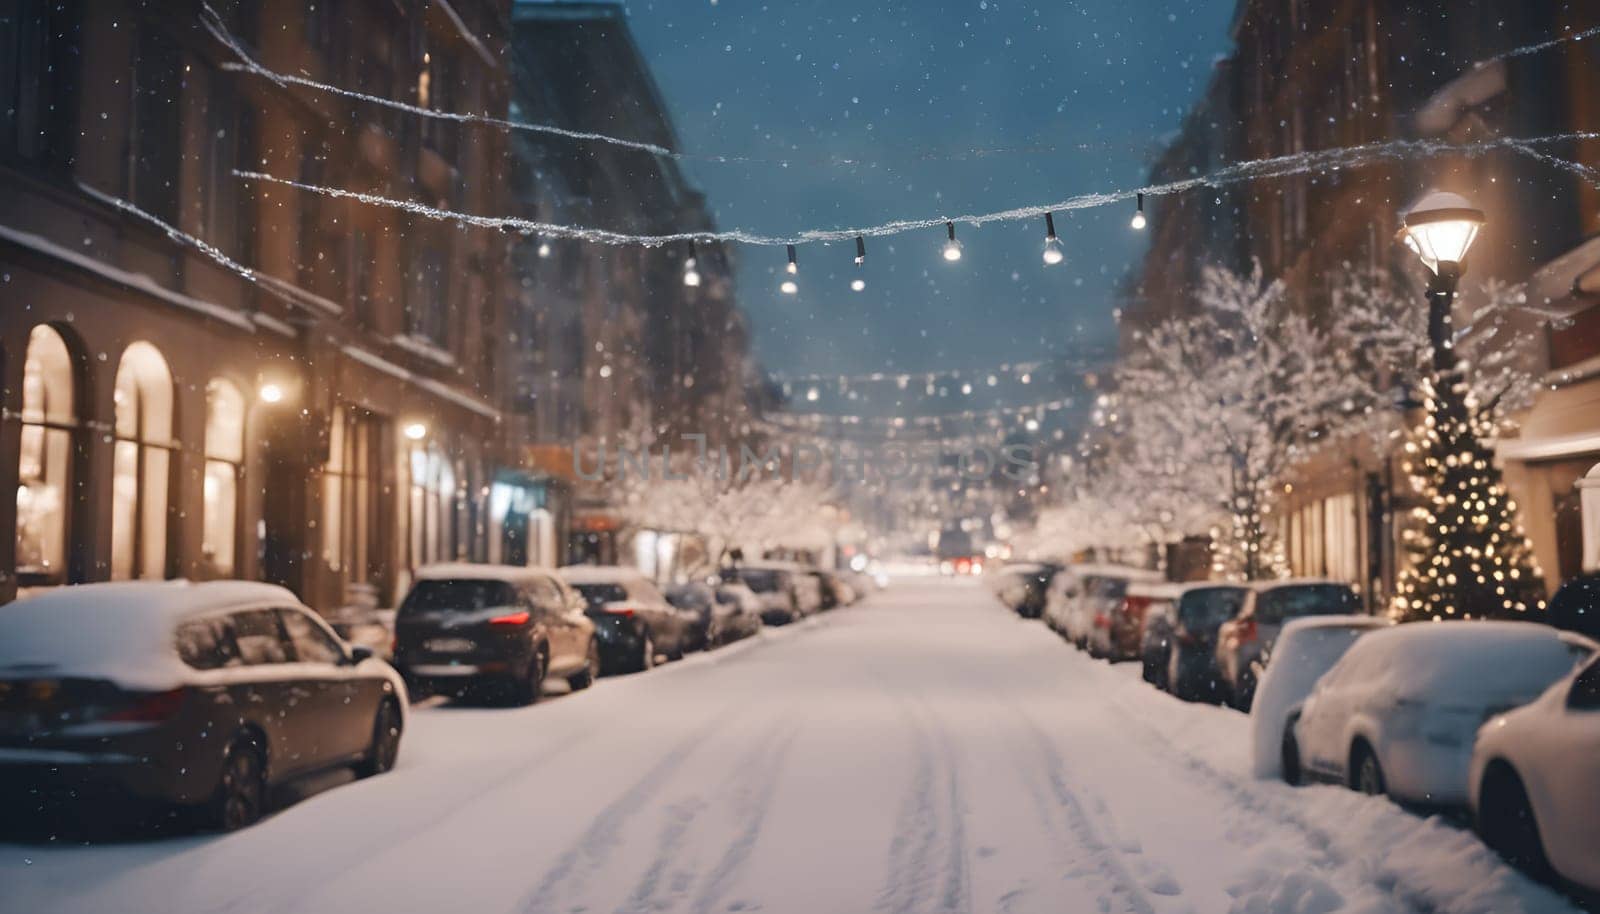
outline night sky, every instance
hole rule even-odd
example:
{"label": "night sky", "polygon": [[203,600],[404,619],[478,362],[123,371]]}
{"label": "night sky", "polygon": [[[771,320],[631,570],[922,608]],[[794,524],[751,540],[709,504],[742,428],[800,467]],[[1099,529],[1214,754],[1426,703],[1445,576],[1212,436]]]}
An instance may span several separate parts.
{"label": "night sky", "polygon": [[[1225,52],[1233,0],[1088,0],[1073,3],[1006,0],[926,0],[880,3],[857,0],[633,0],[626,5],[637,37],[673,113],[684,151],[794,160],[791,166],[688,162],[691,178],[706,193],[721,227],[779,233],[995,210],[1142,184],[1150,163],[1204,86],[1214,59]],[[802,246],[800,295],[778,293],[782,248],[740,248],[739,297],[755,328],[757,355],[768,369],[787,372],[984,367],[1113,339],[1114,293],[1143,250],[1143,235],[1127,228],[1131,207],[1109,207],[1063,215],[1056,220],[1068,261],[1047,271],[1040,262],[1043,222],[958,229],[966,256],[953,266],[939,259],[942,230],[868,241],[868,290],[849,291],[854,245]],[[1027,147],[1025,152],[961,157],[976,148]],[[834,158],[866,160],[871,166],[832,165]]]}

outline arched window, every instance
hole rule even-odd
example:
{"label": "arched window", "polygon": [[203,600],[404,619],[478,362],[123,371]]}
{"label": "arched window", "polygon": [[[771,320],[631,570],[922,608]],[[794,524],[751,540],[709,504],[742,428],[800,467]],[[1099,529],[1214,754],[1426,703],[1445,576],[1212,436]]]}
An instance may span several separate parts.
{"label": "arched window", "polygon": [[204,445],[205,457],[202,554],[213,576],[224,577],[234,574],[237,550],[238,486],[244,451],[245,402],[237,387],[226,380],[216,379],[207,384],[207,420]]}
{"label": "arched window", "polygon": [[74,375],[71,354],[59,333],[47,325],[38,325],[31,331],[24,361],[17,501],[16,549],[17,571],[23,585],[61,583],[65,562],[67,507],[72,461],[73,430],[76,426]]}
{"label": "arched window", "polygon": [[166,361],[155,347],[145,342],[135,342],[125,350],[117,371],[114,390],[115,426],[111,579],[165,578],[169,471],[173,419],[173,387]]}

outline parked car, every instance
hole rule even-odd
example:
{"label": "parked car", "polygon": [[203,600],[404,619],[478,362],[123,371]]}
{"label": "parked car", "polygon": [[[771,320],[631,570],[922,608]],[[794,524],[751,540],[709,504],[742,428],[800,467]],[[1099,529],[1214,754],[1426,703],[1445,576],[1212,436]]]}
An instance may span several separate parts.
{"label": "parked car", "polygon": [[1082,585],[1079,596],[1071,605],[1066,618],[1066,631],[1068,639],[1087,651],[1094,658],[1110,658],[1114,651],[1112,636],[1112,614],[1124,607],[1129,584],[1133,582],[1158,583],[1163,579],[1161,573],[1143,569],[1115,566],[1087,566],[1077,570]]}
{"label": "parked car", "polygon": [[678,609],[694,613],[698,618],[690,635],[697,649],[706,649],[748,636],[760,628],[759,603],[751,593],[749,602],[733,591],[730,585],[711,586],[701,582],[692,582],[668,588],[665,593],[667,600]]}
{"label": "parked car", "polygon": [[1062,566],[1055,563],[1044,562],[1040,563],[1020,563],[1007,566],[1000,571],[999,596],[1004,604],[1023,618],[1040,618],[1043,614],[1049,598],[1050,586]]}
{"label": "parked car", "polygon": [[1306,777],[1344,783],[1356,790],[1434,806],[1464,806],[1468,800],[1469,767],[1475,736],[1485,720],[1533,700],[1593,654],[1596,644],[1580,635],[1529,622],[1465,621],[1400,625],[1365,633],[1321,679],[1297,711],[1291,711],[1285,737],[1284,766]]}
{"label": "parked car", "polygon": [[1249,711],[1260,669],[1265,663],[1284,624],[1293,619],[1309,616],[1360,614],[1360,598],[1349,584],[1331,580],[1307,578],[1262,582],[1252,586],[1238,615],[1219,626],[1216,644],[1217,668],[1224,696],[1235,708]]}
{"label": "parked car", "polygon": [[[1261,675],[1250,713],[1252,741],[1252,770],[1258,778],[1282,777],[1292,785],[1301,782],[1297,750],[1285,737],[1290,713],[1298,709],[1318,681],[1358,639],[1370,631],[1393,625],[1387,618],[1351,615],[1310,617],[1290,621],[1279,635],[1273,657]],[[1283,764],[1286,756],[1291,764],[1286,769]]]}
{"label": "parked car", "polygon": [[855,599],[847,584],[835,572],[819,569],[811,569],[806,572],[817,584],[819,595],[819,609],[826,610],[848,605]]}
{"label": "parked car", "polygon": [[1075,566],[1069,565],[1054,574],[1046,591],[1045,605],[1041,618],[1049,629],[1066,638],[1067,619],[1082,592],[1082,584]]}
{"label": "parked car", "polygon": [[[1103,644],[1096,655],[1116,662],[1141,658],[1143,629],[1146,613],[1153,602],[1164,600],[1170,602],[1178,592],[1174,586],[1160,581],[1134,580],[1127,584],[1123,598],[1119,601],[1111,602],[1105,616]],[[1095,644],[1101,643],[1101,638],[1095,638]]]}
{"label": "parked car", "polygon": [[453,697],[487,697],[521,705],[538,701],[547,678],[563,679],[575,690],[588,687],[603,666],[595,625],[585,616],[583,604],[553,570],[530,567],[448,563],[422,567],[396,615],[394,664],[418,693],[444,694]]}
{"label": "parked car", "polygon": [[1469,771],[1469,801],[1476,828],[1485,841],[1514,864],[1542,878],[1552,873],[1592,892],[1600,892],[1600,741],[1600,659],[1594,659],[1551,687],[1534,703],[1492,718],[1478,732]]}
{"label": "parked car", "polygon": [[1216,700],[1219,695],[1219,675],[1216,663],[1216,642],[1221,626],[1236,616],[1242,608],[1248,591],[1246,587],[1230,584],[1188,585],[1178,600],[1168,654],[1164,660],[1166,688],[1175,696],[1185,701]]}
{"label": "parked car", "polygon": [[661,657],[671,660],[679,659],[693,646],[695,630],[700,620],[698,613],[673,606],[649,580],[636,570],[618,566],[574,565],[562,568],[559,575],[585,600],[587,616],[594,622],[603,668],[640,671],[653,667]]}
{"label": "parked car", "polygon": [[1566,579],[1548,603],[1544,618],[1551,625],[1576,632],[1600,641],[1600,572],[1585,572]]}
{"label": "parked car", "polygon": [[724,578],[742,581],[763,600],[762,622],[767,625],[784,625],[817,612],[821,605],[821,591],[817,581],[803,566],[786,562],[751,562],[724,571]]}
{"label": "parked car", "polygon": [[266,811],[272,788],[294,778],[348,765],[362,777],[387,771],[396,762],[407,711],[406,691],[399,674],[364,648],[348,646],[286,589],[259,583],[167,581],[67,586],[0,608],[0,787],[23,801],[6,809],[31,809],[73,824],[101,819],[101,797],[124,809],[190,807],[213,827],[229,830],[249,825]]}
{"label": "parked car", "polygon": [[1592,660],[1552,686],[1532,704],[1494,717],[1479,730],[1467,781],[1472,820],[1485,843],[1534,876],[1546,877],[1553,873],[1593,892],[1600,892],[1600,793],[1594,786],[1600,783],[1600,658]]}
{"label": "parked car", "polygon": [[1148,601],[1144,610],[1138,650],[1144,680],[1163,690],[1167,688],[1167,671],[1171,640],[1176,623],[1177,602],[1185,587],[1180,584],[1140,584],[1130,586],[1130,598],[1135,595]]}

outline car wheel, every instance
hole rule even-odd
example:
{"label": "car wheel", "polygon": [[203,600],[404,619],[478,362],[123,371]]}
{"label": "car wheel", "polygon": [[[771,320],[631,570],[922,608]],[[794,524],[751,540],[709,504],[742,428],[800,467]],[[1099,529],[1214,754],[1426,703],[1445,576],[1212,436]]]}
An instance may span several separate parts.
{"label": "car wheel", "polygon": [[588,688],[599,675],[601,664],[599,649],[597,643],[591,638],[588,650],[584,669],[568,678],[568,683],[573,692]]}
{"label": "car wheel", "polygon": [[1293,733],[1294,718],[1286,722],[1280,750],[1280,771],[1283,781],[1292,786],[1300,786],[1303,782],[1303,775],[1297,741]]}
{"label": "car wheel", "polygon": [[213,826],[223,831],[233,831],[249,826],[258,820],[264,812],[267,792],[265,766],[260,748],[254,739],[242,735],[230,745],[225,755],[220,778],[211,802],[210,819]]}
{"label": "car wheel", "polygon": [[1536,819],[1524,786],[1516,773],[1507,766],[1497,763],[1486,773],[1480,794],[1480,800],[1475,826],[1485,842],[1515,867],[1539,879],[1547,878],[1551,869],[1544,851]]}
{"label": "car wheel", "polygon": [[541,696],[546,664],[543,651],[535,653],[529,664],[529,667],[525,676],[512,682],[511,687],[511,699],[516,706],[525,706],[537,703]]}
{"label": "car wheel", "polygon": [[364,778],[384,773],[392,769],[397,759],[402,729],[402,717],[395,702],[386,698],[380,704],[374,719],[372,741],[366,757],[356,768],[357,777]]}
{"label": "car wheel", "polygon": [[1349,772],[1349,787],[1370,796],[1382,796],[1386,791],[1384,776],[1377,756],[1365,742],[1359,742],[1352,748]]}

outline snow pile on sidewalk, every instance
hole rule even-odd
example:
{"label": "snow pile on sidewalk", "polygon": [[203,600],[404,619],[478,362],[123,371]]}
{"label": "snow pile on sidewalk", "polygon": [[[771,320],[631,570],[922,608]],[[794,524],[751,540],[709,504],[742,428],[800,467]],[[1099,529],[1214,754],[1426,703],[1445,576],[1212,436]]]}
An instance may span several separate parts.
{"label": "snow pile on sidewalk", "polygon": [[[1257,779],[1250,774],[1249,718],[1226,708],[1181,702],[1142,683],[1132,665],[1105,670],[1109,700],[1204,780],[1231,795],[1236,806],[1282,824],[1282,835],[1262,835],[1260,857],[1248,876],[1231,887],[1240,914],[1330,914],[1334,912],[1421,911],[1436,914],[1543,914],[1578,910],[1567,899],[1515,871],[1466,828],[1437,815],[1423,817],[1382,798],[1372,798],[1329,784],[1296,789],[1280,782]],[[1288,858],[1274,847],[1288,837],[1315,849],[1320,859]],[[1361,883],[1374,889],[1370,897],[1343,897],[1331,884]],[[1339,877],[1325,882],[1306,872],[1306,864]]]}

